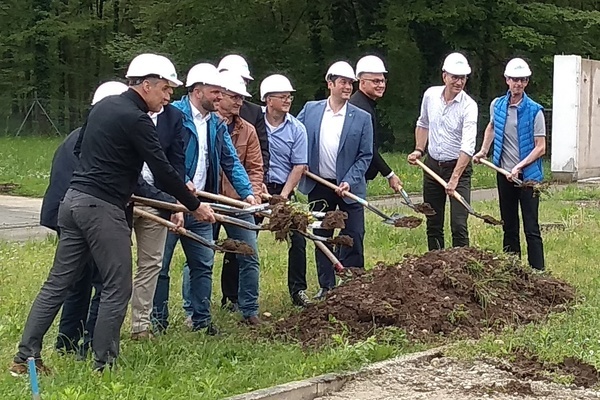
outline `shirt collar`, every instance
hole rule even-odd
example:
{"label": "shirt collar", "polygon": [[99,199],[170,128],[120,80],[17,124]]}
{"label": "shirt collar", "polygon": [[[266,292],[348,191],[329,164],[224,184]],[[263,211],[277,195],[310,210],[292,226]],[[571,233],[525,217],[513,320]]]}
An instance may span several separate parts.
{"label": "shirt collar", "polygon": [[330,98],[328,98],[326,102],[326,105],[325,112],[330,112],[337,116],[337,115],[341,115],[345,116],[346,114],[347,106],[348,102],[346,101],[344,105],[337,113],[333,113],[333,111],[330,105]]}
{"label": "shirt collar", "polygon": [[444,95],[445,90],[445,86],[442,86],[442,90],[440,94],[441,100],[442,98],[443,103],[447,104],[455,103],[453,102],[459,103],[462,101],[465,94],[464,90],[463,90],[448,103],[446,103],[446,101]]}
{"label": "shirt collar", "polygon": [[196,119],[202,121],[208,121],[211,115],[211,113],[209,112],[203,117],[201,113],[190,101],[190,105],[193,119]]}

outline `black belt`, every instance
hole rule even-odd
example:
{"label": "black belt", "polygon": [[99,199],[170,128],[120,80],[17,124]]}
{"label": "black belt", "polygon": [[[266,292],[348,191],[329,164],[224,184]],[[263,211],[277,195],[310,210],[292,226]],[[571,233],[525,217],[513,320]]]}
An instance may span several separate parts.
{"label": "black belt", "polygon": [[457,163],[458,159],[451,160],[447,161],[439,161],[434,159],[433,157],[429,156],[429,158],[433,163],[438,165],[440,167],[454,167]]}

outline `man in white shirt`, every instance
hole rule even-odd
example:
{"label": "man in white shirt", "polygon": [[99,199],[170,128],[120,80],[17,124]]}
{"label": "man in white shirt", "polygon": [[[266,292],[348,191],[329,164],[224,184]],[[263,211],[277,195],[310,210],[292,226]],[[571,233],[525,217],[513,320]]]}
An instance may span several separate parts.
{"label": "man in white shirt", "polygon": [[417,121],[415,133],[416,144],[415,149],[408,157],[408,162],[412,164],[424,155],[426,146],[428,146],[428,157],[424,163],[448,183],[445,188],[424,172],[423,189],[424,202],[428,202],[437,213],[433,216],[427,218],[427,234],[429,250],[441,249],[445,247],[444,236],[444,223],[446,196],[450,196],[452,247],[469,246],[469,239],[467,223],[468,211],[452,197],[455,190],[470,202],[472,168],[471,159],[474,154],[477,128],[478,107],[474,100],[463,91],[471,69],[466,58],[461,53],[452,53],[446,57],[442,69],[443,86],[430,87],[423,96],[420,115]]}
{"label": "man in white shirt", "polygon": [[[338,208],[348,213],[345,229],[340,232],[353,238],[354,246],[339,248],[339,258],[341,263],[348,267],[364,268],[363,242],[364,238],[364,209],[359,203],[349,200],[344,194],[349,191],[360,197],[366,197],[366,172],[371,162],[373,154],[373,129],[371,117],[368,113],[348,102],[352,93],[352,84],[356,80],[353,68],[346,62],[340,61],[331,65],[325,77],[330,93],[329,99],[307,102],[296,118],[306,126],[308,145],[308,170],[338,186],[336,192],[307,178],[301,179],[299,187],[300,191],[306,194],[315,211],[330,211]],[[336,285],[334,270],[332,264],[318,248],[316,254],[318,276],[321,289],[317,296],[321,300],[328,290]],[[328,237],[333,236],[333,230],[315,230],[315,234]]]}

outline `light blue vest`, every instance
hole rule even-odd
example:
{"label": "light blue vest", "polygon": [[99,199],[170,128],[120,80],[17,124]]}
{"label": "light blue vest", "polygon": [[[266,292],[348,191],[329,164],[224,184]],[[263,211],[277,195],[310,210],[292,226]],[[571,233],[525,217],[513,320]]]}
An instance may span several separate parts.
{"label": "light blue vest", "polygon": [[[541,105],[532,100],[524,93],[523,98],[517,109],[517,127],[519,147],[519,156],[521,161],[527,157],[535,147],[534,136],[534,126],[535,118],[538,112],[544,108]],[[508,109],[510,97],[510,91],[503,97],[498,98],[494,105],[494,128],[495,136],[494,141],[493,162],[496,166],[500,166],[505,132],[505,126],[508,115]],[[538,182],[543,180],[542,160],[540,158],[523,169],[523,179]]]}

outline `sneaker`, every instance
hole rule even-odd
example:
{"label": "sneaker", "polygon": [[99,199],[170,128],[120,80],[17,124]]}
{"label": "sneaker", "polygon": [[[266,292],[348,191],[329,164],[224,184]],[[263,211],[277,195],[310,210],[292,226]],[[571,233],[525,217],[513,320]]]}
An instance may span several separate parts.
{"label": "sneaker", "polygon": [[131,334],[131,340],[138,341],[149,340],[153,340],[155,337],[152,332],[148,331],[150,330],[144,330],[146,331],[136,332]]}
{"label": "sneaker", "polygon": [[[11,375],[15,376],[19,376],[23,375],[28,374],[28,366],[27,362],[13,362],[9,368]],[[36,370],[38,374],[49,375],[52,373],[51,369],[45,365],[41,359],[36,359],[35,362]]]}
{"label": "sneaker", "polygon": [[258,316],[254,315],[249,317],[244,318],[241,322],[244,324],[252,326],[258,326],[262,325],[262,322]]}
{"label": "sneaker", "polygon": [[321,288],[318,292],[314,297],[315,300],[319,301],[324,300],[327,294],[330,290],[331,289],[325,288]]}
{"label": "sneaker", "polygon": [[308,307],[313,304],[304,290],[300,290],[292,295],[292,303],[297,306],[302,307]]}

